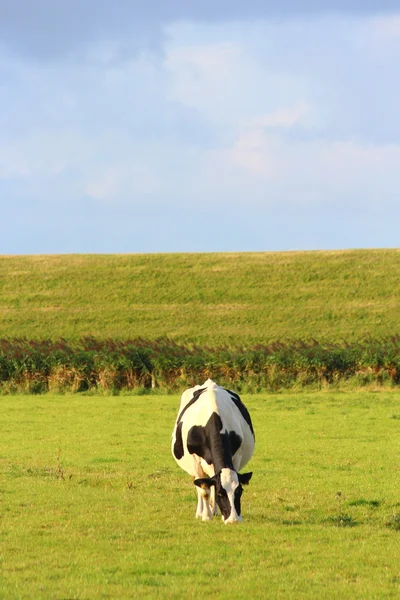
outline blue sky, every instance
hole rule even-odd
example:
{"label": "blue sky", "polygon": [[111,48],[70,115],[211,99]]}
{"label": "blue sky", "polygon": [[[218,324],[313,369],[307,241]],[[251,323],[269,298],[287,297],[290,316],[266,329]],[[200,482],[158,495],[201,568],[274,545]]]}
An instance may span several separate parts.
{"label": "blue sky", "polygon": [[400,214],[400,14],[398,1],[255,1],[229,0],[195,2],[179,0],[118,1],[46,0],[30,0],[0,0],[0,250],[1,254],[221,251],[242,251],[398,247]]}

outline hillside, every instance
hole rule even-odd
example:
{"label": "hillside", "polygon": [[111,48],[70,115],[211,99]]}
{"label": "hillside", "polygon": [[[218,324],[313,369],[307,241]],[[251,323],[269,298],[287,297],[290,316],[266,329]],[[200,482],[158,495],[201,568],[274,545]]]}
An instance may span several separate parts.
{"label": "hillside", "polygon": [[359,250],[311,252],[199,254],[0,256],[0,308],[1,314],[0,337],[24,337],[32,339],[63,338],[74,340],[87,335],[103,338],[134,338],[139,336],[152,339],[168,336],[181,341],[205,342],[209,345],[252,343],[276,340],[311,339],[334,342],[353,341],[369,337],[384,337],[400,332],[400,250]]}

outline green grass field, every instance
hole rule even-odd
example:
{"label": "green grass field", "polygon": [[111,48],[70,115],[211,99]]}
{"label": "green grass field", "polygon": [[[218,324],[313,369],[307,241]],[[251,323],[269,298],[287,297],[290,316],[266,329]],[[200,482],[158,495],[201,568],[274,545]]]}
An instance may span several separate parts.
{"label": "green grass field", "polygon": [[174,463],[168,446],[179,403],[178,396],[106,396],[62,395],[1,397],[0,407],[1,436],[0,449],[1,478],[0,599],[193,598],[208,596],[221,599],[244,598],[277,599],[398,598],[400,593],[400,485],[399,481],[400,427],[400,392],[365,393],[288,394],[244,396],[256,429],[256,452],[249,466],[255,474],[243,497],[243,524],[224,527],[219,518],[208,524],[194,520],[196,501],[192,480]]}
{"label": "green grass field", "polygon": [[332,342],[357,341],[366,337],[384,337],[400,330],[400,250],[365,250],[350,251],[263,253],[133,255],[0,256],[0,337],[57,338],[75,339],[88,335],[104,338],[134,338],[139,336],[152,339],[165,335],[183,341],[205,342],[214,346],[229,342],[236,344],[309,338]]}

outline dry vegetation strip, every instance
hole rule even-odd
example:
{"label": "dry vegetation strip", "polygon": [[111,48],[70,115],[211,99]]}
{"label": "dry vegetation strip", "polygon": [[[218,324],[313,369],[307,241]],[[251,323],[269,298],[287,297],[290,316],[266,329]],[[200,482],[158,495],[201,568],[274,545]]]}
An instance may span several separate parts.
{"label": "dry vegetation strip", "polygon": [[337,345],[298,341],[290,343],[236,347],[221,346],[213,348],[196,344],[185,345],[166,338],[155,340],[100,340],[88,337],[74,343],[65,341],[0,339],[0,393],[24,393],[106,391],[118,393],[122,390],[158,388],[165,392],[173,392],[206,380],[211,377],[227,387],[235,386],[238,391],[255,392],[265,390],[316,388],[337,386],[351,388],[363,386],[394,387],[400,385],[400,335],[383,340],[370,340],[360,344]]}

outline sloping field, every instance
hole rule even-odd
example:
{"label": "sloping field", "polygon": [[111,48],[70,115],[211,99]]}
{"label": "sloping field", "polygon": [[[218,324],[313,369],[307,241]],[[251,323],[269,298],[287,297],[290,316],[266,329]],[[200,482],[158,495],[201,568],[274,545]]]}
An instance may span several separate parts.
{"label": "sloping field", "polygon": [[400,250],[362,250],[352,251],[265,253],[117,255],[0,256],[0,337],[63,338],[73,340],[89,335],[101,338],[134,338],[139,336],[151,339],[166,336],[182,341],[206,342],[211,345],[247,343],[311,338],[331,342],[354,341],[369,337],[384,337],[400,330]]}

